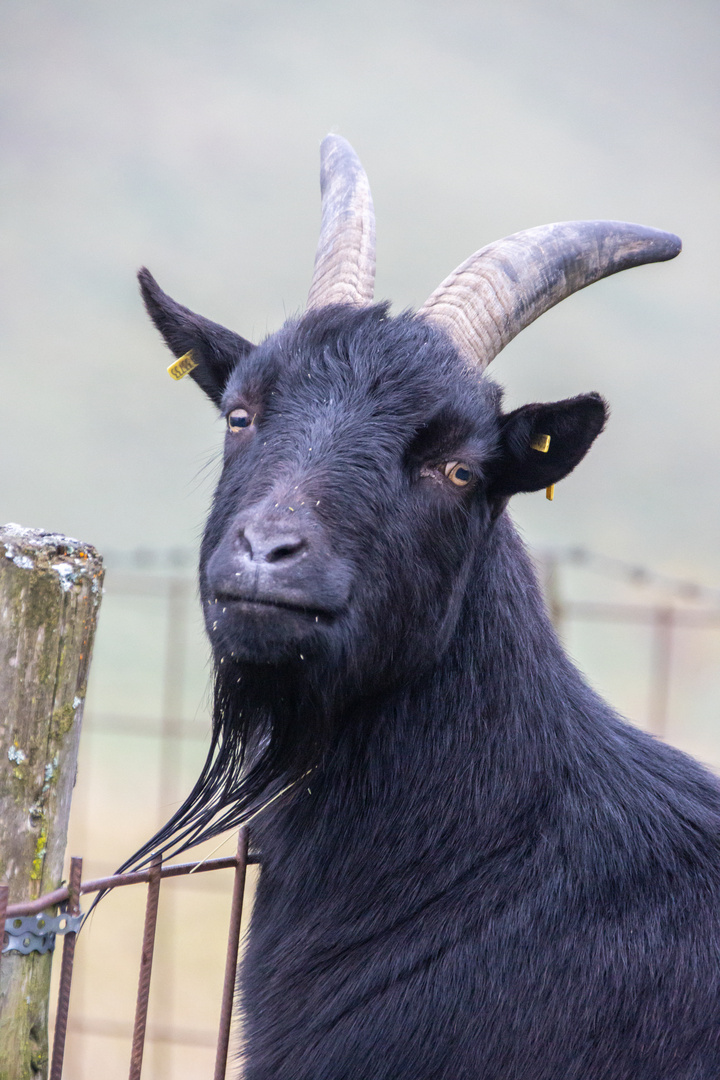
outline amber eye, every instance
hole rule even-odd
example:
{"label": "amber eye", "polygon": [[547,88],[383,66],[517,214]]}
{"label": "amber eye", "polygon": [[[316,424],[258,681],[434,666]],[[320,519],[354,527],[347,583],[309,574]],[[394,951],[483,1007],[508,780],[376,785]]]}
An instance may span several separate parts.
{"label": "amber eye", "polygon": [[231,411],[227,416],[227,421],[228,429],[232,432],[237,432],[252,425],[254,417],[251,416],[248,411],[242,408],[238,408]]}
{"label": "amber eye", "polygon": [[465,486],[472,480],[472,473],[468,465],[462,462],[447,462],[443,467],[444,474],[451,482],[457,486]]}

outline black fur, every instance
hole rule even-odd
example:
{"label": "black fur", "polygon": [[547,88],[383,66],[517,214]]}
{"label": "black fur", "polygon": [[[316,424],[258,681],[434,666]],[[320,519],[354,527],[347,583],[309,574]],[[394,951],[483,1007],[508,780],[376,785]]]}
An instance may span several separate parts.
{"label": "black fur", "polygon": [[147,268],[142,268],[138,275],[142,296],[149,314],[177,359],[191,350],[198,366],[189,374],[218,406],[221,396],[221,390],[237,362],[252,349],[252,344],[218,324],[198,315],[171,299],[159,286]]}
{"label": "black fur", "polygon": [[[254,424],[227,435],[225,463],[205,533],[200,566],[201,593],[217,672],[213,751],[197,787],[179,813],[145,849],[179,849],[247,819],[274,796],[250,827],[263,865],[240,982],[246,1037],[244,1076],[249,1080],[713,1080],[720,1077],[720,794],[716,780],[693,760],[628,725],[594,694],[563,652],[548,619],[528,557],[503,507],[510,495],[556,483],[579,462],[604,424],[605,406],[597,394],[503,414],[498,387],[468,371],[443,335],[409,313],[393,319],[379,307],[312,311],[253,349],[224,330],[196,379],[226,413],[243,408]],[[184,309],[151,292],[148,309],[176,354],[197,331],[193,321],[183,335]],[[457,487],[444,475],[446,462],[464,462],[473,480]],[[547,455],[530,446],[539,433],[552,435]]]}

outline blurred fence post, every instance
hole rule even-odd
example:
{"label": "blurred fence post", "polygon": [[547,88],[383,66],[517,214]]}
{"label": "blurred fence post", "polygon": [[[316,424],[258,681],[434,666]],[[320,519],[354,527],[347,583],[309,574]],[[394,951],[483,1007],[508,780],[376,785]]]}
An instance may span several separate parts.
{"label": "blurred fence post", "polygon": [[557,554],[549,551],[544,553],[539,563],[540,567],[544,594],[551,621],[556,631],[560,632],[563,613],[561,595],[558,559]]}
{"label": "blurred fence post", "polygon": [[[11,903],[36,898],[60,885],[72,792],[75,781],[80,730],[91,653],[102,589],[102,560],[93,547],[60,535],[9,525],[0,528],[0,882],[9,885]],[[0,1080],[44,1080],[48,1071],[48,1000],[52,952],[3,952],[0,965]]]}
{"label": "blurred fence post", "polygon": [[667,734],[667,723],[669,706],[674,614],[672,608],[658,608],[654,615],[654,633],[649,710],[649,730],[660,737],[665,738]]}

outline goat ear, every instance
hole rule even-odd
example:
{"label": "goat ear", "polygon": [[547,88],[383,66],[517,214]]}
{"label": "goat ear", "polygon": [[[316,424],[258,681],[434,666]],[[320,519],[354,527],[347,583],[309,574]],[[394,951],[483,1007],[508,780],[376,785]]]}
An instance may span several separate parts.
{"label": "goat ear", "polygon": [[148,270],[144,267],[137,273],[141,291],[147,312],[173,354],[178,358],[191,350],[197,366],[190,372],[191,376],[218,407],[230,374],[234,368],[254,347],[250,342],[222,326],[194,313],[165,294]]}
{"label": "goat ear", "polygon": [[[502,417],[500,432],[500,453],[489,478],[488,493],[491,501],[497,504],[499,512],[512,494],[540,490],[558,482],[568,475],[582,459],[604,426],[608,412],[606,404],[597,392],[553,403],[525,405]],[[545,451],[536,447],[548,447]]]}

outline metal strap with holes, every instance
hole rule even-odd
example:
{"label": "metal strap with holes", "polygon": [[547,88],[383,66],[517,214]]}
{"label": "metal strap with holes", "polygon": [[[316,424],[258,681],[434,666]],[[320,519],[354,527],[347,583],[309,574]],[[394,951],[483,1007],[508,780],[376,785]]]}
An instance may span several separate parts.
{"label": "metal strap with holes", "polygon": [[53,918],[42,914],[24,917],[7,918],[5,922],[5,931],[7,935],[7,944],[2,950],[3,954],[14,951],[24,954],[35,952],[43,954],[54,949],[56,934],[77,933],[82,923],[83,915],[70,915],[62,912]]}

